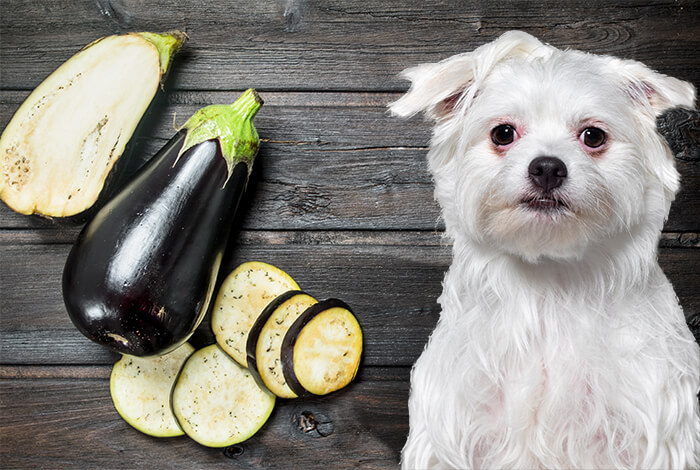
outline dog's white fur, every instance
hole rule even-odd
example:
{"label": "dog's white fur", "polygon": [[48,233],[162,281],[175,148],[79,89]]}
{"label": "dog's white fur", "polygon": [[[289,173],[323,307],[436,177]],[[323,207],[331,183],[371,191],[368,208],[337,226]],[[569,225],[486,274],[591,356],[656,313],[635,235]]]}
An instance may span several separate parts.
{"label": "dog's white fur", "polygon": [[[554,48],[525,33],[512,31],[472,52],[405,70],[411,89],[389,107],[395,115],[408,116],[424,111],[435,123],[428,159],[448,237],[453,241],[453,262],[444,278],[440,318],[425,350],[413,367],[409,402],[410,432],[402,454],[402,468],[700,468],[700,417],[697,394],[700,389],[700,350],[688,328],[674,291],[657,263],[657,241],[680,182],[672,154],[655,127],[655,118],[668,107],[694,107],[695,95],[692,85],[655,72],[638,62]],[[568,176],[555,195],[568,206],[551,211],[534,209],[521,202],[535,190],[528,176],[529,161],[543,155],[559,157],[568,167]],[[491,129],[502,123],[513,124],[521,138],[500,152],[491,140]],[[600,152],[585,148],[578,137],[583,129],[592,125],[606,130],[608,139]]]}

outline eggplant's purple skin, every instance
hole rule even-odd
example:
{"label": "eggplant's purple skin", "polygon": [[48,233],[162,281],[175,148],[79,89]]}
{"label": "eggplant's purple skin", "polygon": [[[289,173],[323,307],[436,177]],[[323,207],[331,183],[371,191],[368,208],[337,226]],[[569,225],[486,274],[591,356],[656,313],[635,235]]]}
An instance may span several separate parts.
{"label": "eggplant's purple skin", "polygon": [[88,338],[121,353],[144,356],[164,354],[185,342],[203,319],[212,296],[222,256],[229,236],[232,220],[248,179],[248,166],[244,163],[237,163],[229,179],[227,164],[216,140],[209,140],[196,145],[177,157],[185,139],[185,131],[176,134],[121,192],[100,210],[81,232],[67,259],[63,275],[63,296],[68,313],[75,326]]}
{"label": "eggplant's purple skin", "polygon": [[257,384],[263,389],[267,387],[260,374],[257,362],[257,344],[263,328],[274,312],[284,303],[290,299],[298,295],[309,295],[300,290],[291,290],[283,293],[272,300],[263,310],[254,323],[249,332],[246,344],[247,361],[247,365]]}

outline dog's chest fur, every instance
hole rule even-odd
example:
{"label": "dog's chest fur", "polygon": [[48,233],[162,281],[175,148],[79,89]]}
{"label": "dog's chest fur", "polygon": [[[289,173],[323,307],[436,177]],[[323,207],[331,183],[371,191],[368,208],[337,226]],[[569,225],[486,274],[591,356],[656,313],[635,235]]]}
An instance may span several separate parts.
{"label": "dog's chest fur", "polygon": [[[586,292],[576,296],[523,278],[521,283],[508,282],[510,288],[502,292],[484,272],[484,278],[464,278],[464,267],[453,265],[445,280],[445,288],[440,300],[443,312],[428,346],[415,367],[412,393],[440,399],[413,401],[411,412],[418,415],[439,437],[433,441],[446,465],[454,467],[502,467],[562,468],[572,464],[566,455],[579,456],[578,467],[631,466],[652,438],[648,424],[671,419],[677,387],[665,388],[667,378],[684,374],[682,370],[675,371],[665,358],[678,356],[678,351],[668,351],[663,325],[649,325],[673,304],[673,291],[661,273],[621,295]],[[613,454],[606,452],[610,447],[623,451]]]}

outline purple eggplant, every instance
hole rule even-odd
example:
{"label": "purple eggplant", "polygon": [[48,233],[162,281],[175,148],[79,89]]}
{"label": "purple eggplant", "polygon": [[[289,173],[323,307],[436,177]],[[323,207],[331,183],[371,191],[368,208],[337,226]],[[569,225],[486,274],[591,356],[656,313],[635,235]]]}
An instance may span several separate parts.
{"label": "purple eggplant", "polygon": [[160,355],[175,349],[189,338],[203,319],[212,297],[221,260],[227,244],[234,214],[245,189],[260,142],[252,120],[263,102],[252,88],[243,94],[231,105],[215,105],[204,108],[193,115],[182,128],[153,158],[124,189],[105,205],[83,229],[69,255],[63,272],[63,295],[68,314],[75,325],[87,338],[121,353],[140,356]]}

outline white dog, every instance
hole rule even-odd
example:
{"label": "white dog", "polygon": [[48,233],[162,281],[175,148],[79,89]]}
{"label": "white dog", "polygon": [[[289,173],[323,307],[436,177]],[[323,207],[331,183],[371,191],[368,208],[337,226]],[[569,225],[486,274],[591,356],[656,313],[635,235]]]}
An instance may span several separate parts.
{"label": "white dog", "polygon": [[428,158],[448,236],[453,242],[453,262],[444,278],[440,319],[423,354],[414,366],[409,404],[410,432],[401,456],[403,468],[643,468],[700,468],[700,350],[689,330],[673,290],[657,262],[658,238],[679,183],[673,155],[655,127],[656,116],[670,107],[694,107],[695,93],[692,85],[655,72],[635,61],[553,48],[522,32],[508,32],[493,42],[435,64],[420,65],[404,72],[412,82],[410,90],[389,108],[400,117],[422,112],[436,122]]}

